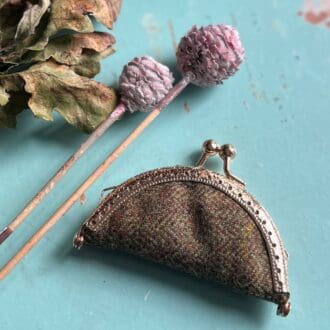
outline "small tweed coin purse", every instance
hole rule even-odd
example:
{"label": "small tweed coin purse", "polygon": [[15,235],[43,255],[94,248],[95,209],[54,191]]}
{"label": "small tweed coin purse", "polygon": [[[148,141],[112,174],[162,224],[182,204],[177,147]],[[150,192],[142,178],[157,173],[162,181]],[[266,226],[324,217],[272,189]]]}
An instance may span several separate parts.
{"label": "small tweed coin purse", "polygon": [[[287,261],[288,257],[278,232],[269,214],[246,190],[244,183],[230,172],[230,161],[235,155],[235,148],[228,144],[220,146],[214,140],[209,140],[204,143],[203,154],[195,167],[184,167],[180,166],[157,169],[136,176],[113,189],[81,227],[74,239],[74,246],[79,248],[85,243],[95,245],[99,247],[122,250],[194,275],[198,277],[228,285],[239,291],[273,302],[278,305],[277,314],[285,316],[290,312]],[[224,164],[224,175],[205,169],[203,166],[208,158],[219,154]]]}

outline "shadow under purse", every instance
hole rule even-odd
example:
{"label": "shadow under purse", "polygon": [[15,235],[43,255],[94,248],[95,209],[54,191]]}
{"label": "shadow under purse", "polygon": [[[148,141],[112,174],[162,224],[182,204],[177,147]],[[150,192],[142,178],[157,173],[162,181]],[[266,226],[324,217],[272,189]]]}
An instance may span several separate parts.
{"label": "shadow under purse", "polygon": [[[235,149],[229,144],[221,146],[211,139],[204,142],[204,151],[196,167],[184,167],[180,166],[157,169],[136,176],[113,189],[81,227],[74,239],[74,246],[79,248],[85,243],[105,248],[117,249],[149,259],[206,279],[228,285],[242,292],[273,302],[278,305],[277,314],[285,317],[290,311],[287,264],[288,257],[278,232],[269,214],[246,190],[244,183],[230,172],[230,161],[235,155]],[[208,157],[218,155],[224,160],[224,175],[202,168]]]}

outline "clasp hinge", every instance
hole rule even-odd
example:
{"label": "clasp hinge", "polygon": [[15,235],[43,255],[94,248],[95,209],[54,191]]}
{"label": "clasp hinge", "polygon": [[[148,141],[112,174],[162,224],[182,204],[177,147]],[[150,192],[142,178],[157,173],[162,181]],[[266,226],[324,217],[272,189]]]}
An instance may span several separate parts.
{"label": "clasp hinge", "polygon": [[243,185],[245,185],[244,181],[243,181],[231,173],[230,168],[231,161],[236,155],[236,150],[234,146],[230,144],[219,145],[216,141],[212,140],[206,140],[203,144],[203,151],[201,156],[196,165],[199,167],[204,165],[209,158],[218,155],[223,161],[223,169],[226,176],[227,177],[234,180]]}

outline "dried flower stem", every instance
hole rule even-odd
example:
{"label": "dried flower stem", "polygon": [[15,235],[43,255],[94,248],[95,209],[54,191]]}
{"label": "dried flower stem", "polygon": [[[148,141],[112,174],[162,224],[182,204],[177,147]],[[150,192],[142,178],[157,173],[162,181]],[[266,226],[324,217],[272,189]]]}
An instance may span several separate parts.
{"label": "dried flower stem", "polygon": [[75,153],[70,156],[70,157],[60,168],[53,176],[13,220],[9,225],[0,232],[0,245],[21,225],[30,214],[37,206],[66,174],[71,168],[85,153],[105,132],[113,123],[120,119],[120,117],[124,114],[125,110],[125,106],[121,103],[119,103],[115,110],[111,112],[107,119],[101,123],[93,133],[83,142]]}
{"label": "dried flower stem", "polygon": [[176,84],[164,98],[153,110],[130,134],[106,159],[86,180],[57,210],[37,231],[13,257],[8,262],[0,271],[0,280],[3,280],[10,272],[29,252],[41,239],[79,199],[86,191],[108,168],[119,156],[152,122],[161,112],[190,82],[189,78],[184,78],[177,84]]}

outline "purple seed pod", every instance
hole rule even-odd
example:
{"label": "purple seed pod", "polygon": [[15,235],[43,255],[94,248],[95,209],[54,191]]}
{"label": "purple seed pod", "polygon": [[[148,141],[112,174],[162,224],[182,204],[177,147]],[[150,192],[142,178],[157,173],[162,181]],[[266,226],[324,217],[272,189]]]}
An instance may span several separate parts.
{"label": "purple seed pod", "polygon": [[149,111],[162,100],[172,87],[174,79],[170,70],[165,66],[148,56],[142,56],[144,57],[135,58],[125,66],[119,80],[119,90],[121,97],[121,102],[130,112],[141,111]]}
{"label": "purple seed pod", "polygon": [[181,40],[177,52],[177,63],[179,71],[186,77],[188,77],[193,84],[201,86],[210,86],[218,84],[236,73],[240,65],[244,59],[244,49],[240,40],[239,33],[231,26],[221,24],[219,25],[209,25],[205,27],[197,28],[195,25]]}

